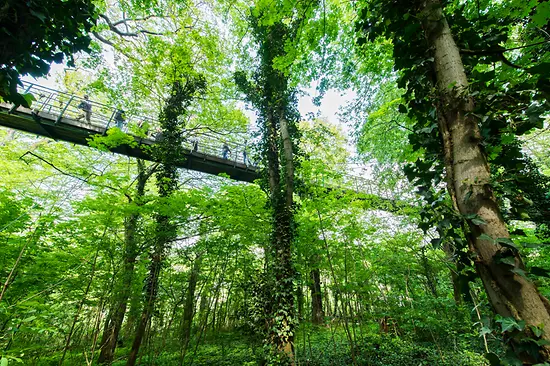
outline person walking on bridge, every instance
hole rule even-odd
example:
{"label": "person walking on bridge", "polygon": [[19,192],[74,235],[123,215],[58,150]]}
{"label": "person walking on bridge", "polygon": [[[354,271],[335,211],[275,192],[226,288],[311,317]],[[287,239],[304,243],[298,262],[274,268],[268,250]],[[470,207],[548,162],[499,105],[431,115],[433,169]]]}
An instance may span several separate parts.
{"label": "person walking on bridge", "polygon": [[76,118],[79,121],[83,118],[85,117],[87,123],[91,125],[92,106],[89,100],[89,96],[88,95],[84,95],[83,99],[84,98],[78,106],[78,109],[82,110],[84,112]]}
{"label": "person walking on bridge", "polygon": [[223,159],[228,159],[229,155],[231,152],[229,147],[227,143],[228,142],[225,142],[222,148],[222,155]]}
{"label": "person walking on bridge", "polygon": [[116,124],[117,127],[122,130],[123,126],[125,122],[125,111],[121,109],[117,109],[116,114],[115,112],[114,120]]}

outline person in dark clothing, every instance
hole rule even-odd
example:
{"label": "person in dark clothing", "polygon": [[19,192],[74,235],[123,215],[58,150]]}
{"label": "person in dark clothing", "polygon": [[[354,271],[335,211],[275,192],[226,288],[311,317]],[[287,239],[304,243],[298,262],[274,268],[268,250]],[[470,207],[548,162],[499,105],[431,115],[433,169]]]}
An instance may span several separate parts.
{"label": "person in dark clothing", "polygon": [[92,107],[91,103],[90,103],[88,95],[84,95],[83,99],[84,98],[78,106],[78,110],[79,109],[83,111],[83,113],[77,117],[77,120],[80,120],[85,117],[87,123],[89,124],[91,123]]}
{"label": "person in dark clothing", "polygon": [[120,129],[122,129],[125,122],[125,111],[121,109],[117,109],[117,110],[114,116],[114,120],[116,124],[116,126]]}
{"label": "person in dark clothing", "polygon": [[154,135],[154,139],[158,142],[162,141],[164,137],[163,138],[163,133],[160,127],[158,127]]}
{"label": "person in dark clothing", "polygon": [[228,157],[231,152],[229,147],[226,142],[223,146],[222,149],[222,155],[223,159],[228,159]]}
{"label": "person in dark clothing", "polygon": [[198,152],[198,139],[194,139],[192,142],[193,148],[193,152]]}

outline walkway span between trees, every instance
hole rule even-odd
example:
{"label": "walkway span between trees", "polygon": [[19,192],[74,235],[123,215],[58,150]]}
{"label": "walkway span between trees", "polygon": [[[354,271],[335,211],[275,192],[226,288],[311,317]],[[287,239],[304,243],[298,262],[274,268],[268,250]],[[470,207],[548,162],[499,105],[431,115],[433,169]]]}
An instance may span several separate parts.
{"label": "walkway span between trees", "polygon": [[[86,123],[86,118],[78,119],[84,112],[78,108],[83,99],[74,95],[62,92],[32,83],[24,82],[21,93],[32,94],[36,99],[32,104],[32,110],[21,106],[17,107],[4,103],[0,103],[0,125],[38,135],[82,145],[89,146],[88,141],[92,136],[106,134],[107,130],[116,126],[116,117],[117,109],[94,101],[89,101],[92,107],[90,123]],[[244,145],[228,142],[230,152],[226,160],[222,156],[223,140],[207,134],[202,134],[195,151],[193,145],[194,139],[188,139],[184,145],[184,155],[179,167],[205,173],[218,175],[224,173],[234,180],[248,182],[252,182],[259,177],[257,166],[244,165],[242,157]],[[148,160],[152,160],[149,147],[155,143],[155,139],[152,135],[159,123],[151,117],[137,116],[125,112],[125,122],[121,130],[133,136],[138,146],[121,145],[110,151],[128,156]],[[137,137],[130,132],[132,128],[145,123],[149,124],[150,132],[146,138]]]}
{"label": "walkway span between trees", "polygon": [[[59,91],[24,81],[20,92],[24,94],[32,94],[35,99],[31,109],[0,102],[0,125],[34,134],[85,146],[89,146],[89,139],[95,135],[104,135],[111,128],[116,126],[116,116],[118,109],[90,100],[92,108],[90,123],[86,122],[85,117],[78,119],[83,113],[79,106],[83,99],[75,95]],[[222,137],[209,134],[201,134],[199,138],[189,137],[184,144],[182,161],[178,166],[182,168],[216,175],[224,173],[236,181],[251,182],[259,178],[259,168],[249,163],[249,165],[244,164],[243,152],[246,146],[242,144],[229,142]],[[320,176],[312,179],[315,186],[354,192],[371,196],[377,202],[376,206],[389,204],[394,205],[398,202],[392,198],[392,192],[381,190],[375,182],[356,176],[343,174],[337,179]],[[154,118],[134,115],[126,112],[122,130],[135,139],[137,146],[122,145],[110,150],[114,152],[139,159],[153,160],[149,147],[155,144],[155,138],[149,133],[146,138],[138,137],[131,131],[139,131],[138,125],[149,124],[151,132],[160,124]],[[231,151],[225,159],[222,154],[224,142],[228,145]],[[193,141],[197,141],[196,147]]]}

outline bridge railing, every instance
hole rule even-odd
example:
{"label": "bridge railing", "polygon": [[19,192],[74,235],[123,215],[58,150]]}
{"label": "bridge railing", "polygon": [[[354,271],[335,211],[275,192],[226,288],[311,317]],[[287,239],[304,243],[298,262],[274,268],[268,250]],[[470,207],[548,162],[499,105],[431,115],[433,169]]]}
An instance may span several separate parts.
{"label": "bridge railing", "polygon": [[[116,118],[118,111],[122,108],[115,108],[74,94],[63,92],[29,82],[23,81],[23,85],[19,87],[19,92],[31,94],[36,98],[31,107],[36,114],[45,113],[55,116],[56,123],[66,123],[73,124],[77,122],[83,123],[87,126],[98,128],[104,133],[111,128],[116,127],[129,134],[136,136],[131,132],[136,128],[144,128],[147,124],[146,138],[153,142],[160,137],[159,129],[160,123],[153,117],[134,114],[123,110],[123,121]],[[245,163],[243,154],[245,150],[250,153],[246,145],[234,142],[221,140],[211,134],[195,134],[188,132],[184,144],[190,151],[225,159],[234,164],[243,163],[248,166],[256,167],[249,158]],[[83,102],[92,106],[88,117],[83,107]],[[224,151],[224,145],[228,146],[229,150],[225,155]]]}
{"label": "bridge railing", "polygon": [[[91,113],[88,121],[85,111],[81,108],[81,104],[85,99],[77,95],[56,90],[40,85],[23,81],[23,85],[19,88],[19,92],[32,94],[35,98],[32,107],[33,113],[40,115],[45,113],[54,118],[56,123],[65,123],[74,125],[79,121],[81,127],[92,126],[104,133],[112,127],[117,127],[128,134],[137,136],[132,132],[141,127],[143,133],[147,124],[146,139],[154,143],[160,136],[158,132],[160,124],[156,119],[150,116],[139,115],[125,111],[124,116],[124,123],[117,122],[115,117],[119,109],[91,100],[86,100],[91,106]],[[228,141],[212,134],[196,134],[190,131],[186,135],[183,145],[193,153],[199,153],[227,160],[229,164],[234,166],[238,163],[244,164],[255,169],[257,165],[250,156],[250,150],[246,144]],[[343,174],[319,174],[313,176],[313,183],[323,187],[338,188],[364,193],[375,194],[384,197],[392,197],[391,192],[383,192],[374,181],[357,176],[341,173]],[[229,146],[229,152],[224,156],[224,145]],[[243,155],[246,150],[246,159]]]}

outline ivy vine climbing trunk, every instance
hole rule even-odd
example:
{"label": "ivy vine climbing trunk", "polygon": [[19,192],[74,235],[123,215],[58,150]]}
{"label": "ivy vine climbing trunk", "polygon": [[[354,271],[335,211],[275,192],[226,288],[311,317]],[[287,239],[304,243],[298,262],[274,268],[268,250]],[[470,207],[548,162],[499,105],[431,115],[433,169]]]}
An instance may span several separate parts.
{"label": "ivy vine climbing trunk", "polygon": [[[139,212],[134,211],[125,219],[124,226],[124,260],[121,277],[119,283],[114,292],[114,298],[107,322],[107,327],[103,333],[100,345],[101,350],[98,360],[99,363],[112,363],[120,332],[124,319],[129,298],[131,294],[132,286],[134,275],[136,258],[138,254],[136,233],[138,222],[140,218]],[[136,188],[134,196],[130,203],[134,203],[138,207],[142,205],[146,182],[152,173],[154,169],[146,170],[144,162],[138,159],[137,163],[138,171]]]}
{"label": "ivy vine climbing trunk", "polygon": [[[176,165],[183,155],[182,150],[183,132],[179,117],[185,114],[189,105],[198,92],[203,91],[206,86],[205,79],[201,76],[188,76],[185,80],[172,82],[170,94],[159,117],[163,137],[156,147],[156,160],[161,162],[156,174],[158,192],[161,198],[168,198],[176,191],[178,175]],[[155,238],[151,254],[151,260],[145,286],[145,301],[142,313],[138,324],[134,341],[127,362],[127,366],[132,366],[136,364],[137,356],[147,328],[154,310],[158,292],[159,280],[165,257],[172,241],[176,238],[177,228],[170,216],[159,212],[156,216]]]}
{"label": "ivy vine climbing trunk", "polygon": [[[480,133],[476,118],[473,114],[474,100],[468,93],[468,81],[458,49],[442,11],[442,3],[438,0],[427,0],[422,2],[420,15],[428,44],[433,50],[437,89],[439,100],[437,105],[439,126],[443,139],[449,190],[452,196],[456,196],[456,203],[461,214],[468,219],[471,249],[476,255],[476,268],[482,280],[491,304],[495,311],[503,317],[512,317],[518,321],[523,320],[527,325],[542,328],[542,338],[550,342],[550,331],[546,329],[550,321],[550,303],[539,292],[534,284],[521,273],[525,266],[517,251],[510,244],[509,233],[491,188],[490,169],[480,143]],[[550,359],[550,348],[543,345],[540,349],[541,360]],[[532,362],[531,358],[516,344],[516,349],[525,362]],[[526,327],[526,333],[530,336],[534,336],[530,328]],[[501,258],[509,258],[505,262]]]}
{"label": "ivy vine climbing trunk", "polygon": [[293,364],[294,314],[294,285],[295,275],[292,258],[292,249],[294,229],[294,182],[295,160],[298,132],[295,125],[299,120],[299,114],[296,109],[296,99],[295,92],[289,85],[289,78],[284,72],[275,68],[274,63],[277,58],[286,56],[285,43],[294,38],[297,27],[295,23],[290,25],[280,21],[263,25],[261,15],[251,21],[254,33],[259,45],[260,66],[253,77],[256,84],[251,83],[245,73],[236,73],[235,78],[238,85],[259,112],[259,121],[263,136],[262,146],[262,155],[266,168],[265,175],[267,182],[273,225],[271,239],[271,244],[266,252],[266,261],[271,291],[266,295],[269,302],[266,306],[269,311],[267,330],[267,338],[274,348],[277,355],[288,358]]}

